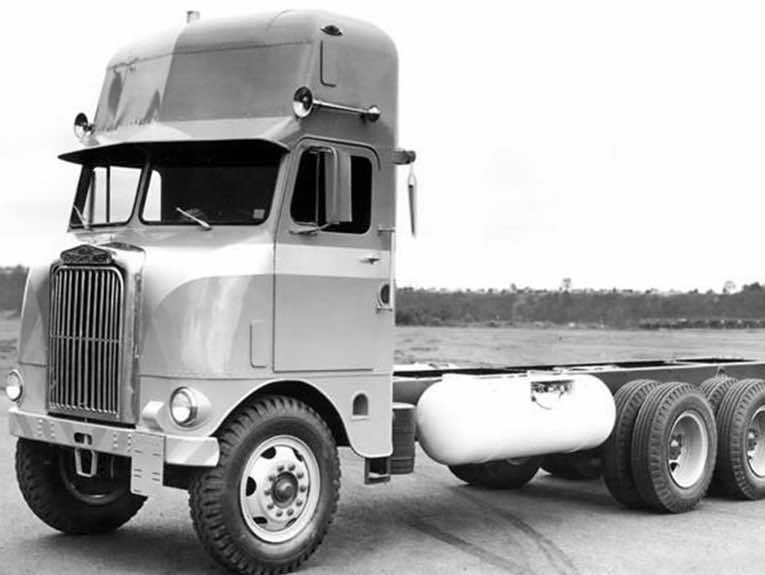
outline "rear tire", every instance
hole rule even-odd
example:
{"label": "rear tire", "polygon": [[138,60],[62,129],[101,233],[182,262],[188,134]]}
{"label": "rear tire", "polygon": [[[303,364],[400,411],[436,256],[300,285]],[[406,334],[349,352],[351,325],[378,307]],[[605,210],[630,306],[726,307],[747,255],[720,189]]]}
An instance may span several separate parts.
{"label": "rear tire", "polygon": [[28,506],[44,523],[61,532],[76,535],[87,535],[107,533],[115,530],[132,518],[145,502],[145,498],[130,493],[130,464],[128,459],[114,456],[100,455],[99,474],[113,473],[111,478],[81,478],[74,473],[73,453],[72,449],[20,438],[17,443],[15,461],[18,484]]}
{"label": "rear tire", "polygon": [[457,477],[468,484],[491,489],[518,489],[527,483],[535,476],[541,465],[543,457],[539,456],[531,457],[500,460],[477,464],[469,464],[449,466],[450,471]]}
{"label": "rear tire", "polygon": [[600,477],[603,470],[603,461],[599,448],[569,453],[558,453],[545,456],[541,467],[553,476],[568,480],[592,480]]}
{"label": "rear tire", "polygon": [[673,381],[651,391],[639,411],[633,435],[631,461],[634,481],[640,496],[650,508],[665,512],[676,513],[692,510],[705,494],[709,486],[714,470],[717,445],[717,431],[711,405],[696,386]]}
{"label": "rear tire", "polygon": [[629,508],[640,508],[645,506],[633,479],[631,458],[632,448],[632,437],[638,413],[646,398],[651,391],[661,385],[659,381],[644,379],[629,381],[619,389],[615,395],[614,399],[616,407],[616,418],[612,432],[602,448],[603,464],[603,476],[607,487],[614,498],[623,505]]}
{"label": "rear tire", "polygon": [[228,418],[219,431],[220,458],[217,466],[201,472],[191,484],[189,501],[194,527],[203,546],[212,557],[227,569],[243,575],[259,575],[284,573],[295,569],[315,551],[326,533],[336,511],[340,485],[340,467],[335,441],[326,423],[312,408],[294,398],[267,395],[242,408]]}
{"label": "rear tire", "polygon": [[[726,375],[718,375],[704,381],[700,386],[702,391],[710,403],[716,418],[718,433],[718,461],[720,456],[720,446],[721,438],[719,418],[719,408],[724,396],[728,391],[738,380]],[[707,494],[716,496],[725,494],[724,489],[719,485],[718,474],[715,472]]]}
{"label": "rear tire", "polygon": [[715,483],[721,493],[740,499],[756,500],[765,497],[765,381],[756,379],[741,380],[730,388],[722,400],[718,414],[718,455],[715,473]]}
{"label": "rear tire", "polygon": [[738,380],[726,375],[719,375],[703,381],[700,387],[702,391],[707,398],[716,416],[723,398],[727,392]]}

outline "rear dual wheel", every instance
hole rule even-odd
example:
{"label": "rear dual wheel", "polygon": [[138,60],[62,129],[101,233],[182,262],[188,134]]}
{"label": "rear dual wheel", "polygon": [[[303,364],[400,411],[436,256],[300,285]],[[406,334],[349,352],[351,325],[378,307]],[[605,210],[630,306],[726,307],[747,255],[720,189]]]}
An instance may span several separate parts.
{"label": "rear dual wheel", "polygon": [[647,507],[666,512],[683,512],[692,509],[705,494],[711,480],[714,467],[717,442],[717,434],[712,407],[701,391],[689,384],[675,382],[663,384],[650,380],[637,380],[624,385],[615,396],[617,414],[614,430],[604,446],[604,478],[611,493],[621,504],[632,508]]}
{"label": "rear dual wheel", "polygon": [[646,379],[637,379],[629,382],[621,387],[616,393],[614,399],[616,407],[616,417],[613,429],[602,450],[603,456],[603,476],[607,487],[614,498],[623,505],[629,508],[639,508],[645,505],[635,485],[632,472],[631,453],[632,436],[639,411],[649,393],[662,384],[658,381]]}
{"label": "rear dual wheel", "polygon": [[736,382],[727,390],[720,403],[717,415],[718,436],[719,436],[717,463],[715,471],[715,485],[721,493],[735,498],[753,500],[765,497],[765,381],[757,379],[747,379]]}
{"label": "rear dual wheel", "polygon": [[671,382],[654,389],[649,393],[638,414],[631,444],[631,461],[634,484],[644,503],[651,508],[661,511],[675,513],[688,511],[694,507],[706,493],[713,475],[717,448],[717,432],[713,411],[707,399],[697,387],[685,383]]}
{"label": "rear dual wheel", "polygon": [[707,398],[716,416],[721,403],[728,390],[739,380],[726,375],[718,375],[704,381],[700,386],[701,391]]}

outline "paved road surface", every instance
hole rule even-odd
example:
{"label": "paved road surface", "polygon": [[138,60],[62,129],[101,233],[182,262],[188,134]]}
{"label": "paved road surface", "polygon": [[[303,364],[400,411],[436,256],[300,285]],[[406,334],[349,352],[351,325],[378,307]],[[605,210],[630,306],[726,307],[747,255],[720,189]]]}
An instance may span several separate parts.
{"label": "paved road surface", "polygon": [[[676,517],[621,510],[611,499],[601,482],[565,482],[541,473],[523,490],[512,492],[490,492],[464,486],[444,468],[432,462],[419,451],[415,474],[396,478],[387,485],[364,487],[361,461],[347,450],[342,450],[343,482],[339,512],[321,548],[299,572],[308,575],[348,573],[449,575],[469,573],[492,574],[635,574],[764,573],[765,559],[765,502],[743,503],[709,498],[694,512]],[[0,474],[0,574],[78,575],[167,574],[196,575],[222,573],[198,546],[188,515],[185,492],[167,489],[162,496],[149,501],[132,522],[113,535],[94,537],[66,537],[48,529],[27,510],[15,484],[12,467],[13,441],[5,434],[7,401],[0,400]]]}

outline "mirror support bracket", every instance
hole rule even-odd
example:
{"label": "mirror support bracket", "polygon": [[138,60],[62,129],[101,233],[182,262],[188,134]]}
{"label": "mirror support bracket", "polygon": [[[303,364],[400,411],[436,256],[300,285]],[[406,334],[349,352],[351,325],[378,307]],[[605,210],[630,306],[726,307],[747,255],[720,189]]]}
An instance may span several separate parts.
{"label": "mirror support bracket", "polygon": [[392,157],[394,165],[408,165],[414,163],[416,159],[416,152],[412,150],[406,150],[402,148],[397,148],[393,150]]}

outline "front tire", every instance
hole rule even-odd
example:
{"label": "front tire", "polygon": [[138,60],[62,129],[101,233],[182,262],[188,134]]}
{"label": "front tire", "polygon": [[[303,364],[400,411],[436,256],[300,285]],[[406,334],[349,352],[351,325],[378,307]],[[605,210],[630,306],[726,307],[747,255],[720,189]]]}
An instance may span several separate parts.
{"label": "front tire", "polygon": [[145,498],[130,493],[130,464],[129,459],[99,454],[98,476],[91,478],[81,478],[74,471],[74,453],[72,449],[20,438],[17,443],[16,454],[16,471],[18,484],[28,506],[40,519],[52,528],[67,534],[84,535],[107,533],[115,530],[132,518],[143,505]]}
{"label": "front tire", "polygon": [[328,426],[314,410],[298,400],[280,395],[261,398],[239,410],[226,421],[219,432],[220,458],[217,466],[199,474],[191,484],[189,501],[193,523],[198,536],[208,553],[223,566],[235,572],[248,575],[282,573],[294,570],[313,553],[321,542],[333,518],[339,497],[340,469],[336,445]]}

